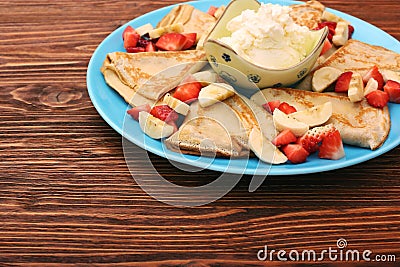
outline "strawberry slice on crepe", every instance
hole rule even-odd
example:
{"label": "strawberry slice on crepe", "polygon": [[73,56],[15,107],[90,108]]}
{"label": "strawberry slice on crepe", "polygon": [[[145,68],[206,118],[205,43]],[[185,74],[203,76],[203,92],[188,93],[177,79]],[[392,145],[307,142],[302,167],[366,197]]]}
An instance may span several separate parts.
{"label": "strawberry slice on crepe", "polygon": [[350,84],[351,79],[353,74],[353,72],[349,71],[350,72],[345,72],[341,74],[336,82],[335,87],[335,92],[348,92]]}
{"label": "strawberry slice on crepe", "polygon": [[297,141],[297,137],[288,129],[283,130],[285,131],[280,132],[277,136],[272,142],[275,146],[281,146],[296,142]]}
{"label": "strawberry slice on crepe", "polygon": [[341,137],[339,131],[335,129],[333,132],[330,132],[323,138],[321,146],[319,147],[319,151],[318,156],[321,158],[326,159],[337,160],[342,158],[346,155],[345,154]]}
{"label": "strawberry slice on crepe", "polygon": [[380,72],[377,66],[375,64],[363,77],[363,81],[366,85],[371,78],[375,79],[378,83],[378,90],[382,90],[384,85],[384,80],[383,76]]}
{"label": "strawberry slice on crepe", "polygon": [[388,93],[380,90],[376,90],[366,95],[366,98],[369,104],[374,107],[378,108],[382,108],[386,106],[389,101],[389,97]]}
{"label": "strawberry slice on crepe", "polygon": [[310,153],[316,152],[319,148],[321,143],[326,136],[335,130],[331,123],[328,125],[317,127],[315,127],[311,129],[305,134],[297,140],[297,143],[301,145],[304,149]]}
{"label": "strawberry slice on crepe", "polygon": [[284,153],[291,163],[296,164],[302,163],[306,161],[309,154],[301,145],[297,144],[289,144],[285,146],[282,149]]}
{"label": "strawberry slice on crepe", "polygon": [[389,101],[395,103],[400,103],[400,83],[395,81],[389,80],[385,83],[384,90],[389,96]]}

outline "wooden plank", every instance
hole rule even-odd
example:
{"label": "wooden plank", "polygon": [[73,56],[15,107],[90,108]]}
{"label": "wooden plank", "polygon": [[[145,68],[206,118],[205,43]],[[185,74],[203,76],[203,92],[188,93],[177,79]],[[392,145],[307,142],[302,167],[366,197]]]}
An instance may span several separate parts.
{"label": "wooden plank", "polygon": [[[256,253],[266,245],[272,249],[320,250],[335,246],[338,238],[346,238],[349,249],[370,249],[376,254],[391,254],[400,256],[400,212],[399,147],[380,157],[352,167],[319,174],[271,177],[254,193],[247,192],[251,176],[244,176],[234,190],[218,201],[196,208],[177,208],[160,202],[147,195],[133,179],[125,163],[120,135],[104,122],[93,106],[86,90],[86,67],[93,52],[101,41],[113,30],[134,18],[156,9],[182,1],[48,1],[44,0],[8,1],[0,0],[0,245],[0,266],[265,266],[292,266],[291,262],[259,262]],[[355,1],[324,0],[326,5],[368,21],[399,39],[398,0],[371,1]],[[219,173],[205,170],[195,175],[180,170],[164,159],[154,155],[148,155],[154,166],[165,178],[179,185],[197,186],[209,183],[218,177]],[[141,148],[134,148],[131,169],[136,176],[152,180],[151,170]],[[325,259],[326,267],[338,264]]]}

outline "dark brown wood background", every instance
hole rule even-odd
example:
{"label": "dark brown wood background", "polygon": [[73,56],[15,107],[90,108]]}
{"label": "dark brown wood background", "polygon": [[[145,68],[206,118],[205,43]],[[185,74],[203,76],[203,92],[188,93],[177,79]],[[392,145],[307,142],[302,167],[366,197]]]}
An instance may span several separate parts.
{"label": "dark brown wood background", "polygon": [[[370,249],[376,254],[395,254],[400,263],[400,147],[380,157],[352,167],[324,173],[308,175],[269,177],[255,193],[247,192],[250,177],[245,176],[233,191],[218,201],[196,208],[179,208],[161,203],[146,194],[132,179],[124,159],[120,135],[104,122],[91,103],[86,87],[86,71],[89,60],[97,45],[113,30],[135,17],[179,1],[92,1],[0,0],[0,259],[1,266],[260,266],[256,253],[266,245],[271,249],[311,249],[320,250],[336,246],[336,240],[341,237],[347,240],[349,249]],[[327,6],[346,12],[374,24],[399,39],[399,0],[322,0]],[[217,172],[205,171],[195,175],[181,171],[161,157],[149,155],[156,169],[171,181],[185,185],[199,185],[208,183],[219,176]],[[137,147],[138,155],[132,164],[133,171],[138,175],[152,179],[144,165],[145,160]],[[369,263],[368,266],[390,266]],[[280,267],[280,262],[268,263]]]}

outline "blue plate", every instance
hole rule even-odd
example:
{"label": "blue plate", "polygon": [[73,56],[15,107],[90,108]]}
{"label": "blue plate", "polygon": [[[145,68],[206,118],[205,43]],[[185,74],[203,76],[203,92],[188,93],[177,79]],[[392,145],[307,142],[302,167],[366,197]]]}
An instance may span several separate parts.
{"label": "blue plate", "polygon": [[[131,119],[125,119],[126,111],[130,108],[122,98],[111,88],[106,84],[100,69],[107,53],[124,50],[121,36],[125,26],[130,25],[135,28],[150,22],[155,24],[170,11],[173,6],[169,6],[141,16],[120,27],[109,35],[99,46],[94,53],[89,63],[87,75],[87,85],[89,94],[93,104],[99,113],[109,125],[128,140],[150,152],[177,162],[188,164],[192,166],[230,173],[257,175],[293,175],[320,172],[337,169],[357,164],[379,156],[394,148],[400,144],[400,123],[393,123],[388,138],[382,147],[374,151],[345,145],[346,157],[336,161],[319,159],[315,154],[309,157],[306,163],[296,165],[288,163],[283,165],[270,166],[259,161],[255,158],[247,159],[238,159],[210,158],[188,155],[184,155],[167,150],[159,140],[154,140],[143,134],[137,122]],[[329,8],[330,12],[334,13],[351,22],[355,29],[353,38],[370,44],[379,45],[400,53],[400,43],[396,39],[373,25],[349,15]],[[229,1],[206,0],[188,3],[203,11],[207,11],[210,5],[218,6],[222,4],[226,5]],[[400,105],[389,104],[390,115],[394,118],[400,118]],[[301,2],[270,0],[268,2],[284,5],[288,5]]]}

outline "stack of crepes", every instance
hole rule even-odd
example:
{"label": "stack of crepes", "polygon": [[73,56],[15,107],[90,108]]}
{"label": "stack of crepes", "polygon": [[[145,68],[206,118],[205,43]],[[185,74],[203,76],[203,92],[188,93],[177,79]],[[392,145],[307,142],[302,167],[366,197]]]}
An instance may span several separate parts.
{"label": "stack of crepes", "polygon": [[[385,141],[390,131],[390,115],[387,107],[381,109],[372,107],[364,101],[353,103],[345,96],[341,96],[330,93],[321,93],[311,92],[311,86],[309,82],[314,72],[311,72],[298,87],[305,90],[283,88],[266,88],[254,95],[249,99],[237,94],[221,102],[206,108],[199,106],[197,101],[191,104],[189,113],[176,133],[165,140],[166,146],[173,150],[198,155],[206,153],[226,157],[241,157],[249,154],[248,136],[252,128],[258,127],[269,141],[276,136],[272,115],[260,106],[266,102],[276,99],[287,102],[300,110],[330,101],[333,105],[333,115],[327,123],[332,123],[340,132],[344,143],[377,150]],[[153,52],[133,54],[118,52],[108,54],[101,69],[106,82],[122,96],[126,102],[133,106],[147,104],[154,105],[159,102],[166,93],[174,89],[188,74],[196,72],[203,68],[207,64],[204,51],[200,50],[188,50],[176,52]],[[400,71],[400,55],[384,48],[370,45],[356,40],[352,40],[332,54],[323,64],[317,67],[332,66],[344,71],[353,71],[363,73],[374,65],[384,70]],[[294,14],[300,14],[299,19],[312,28],[312,21],[318,21],[323,11],[316,0],[301,7],[293,10]]]}

